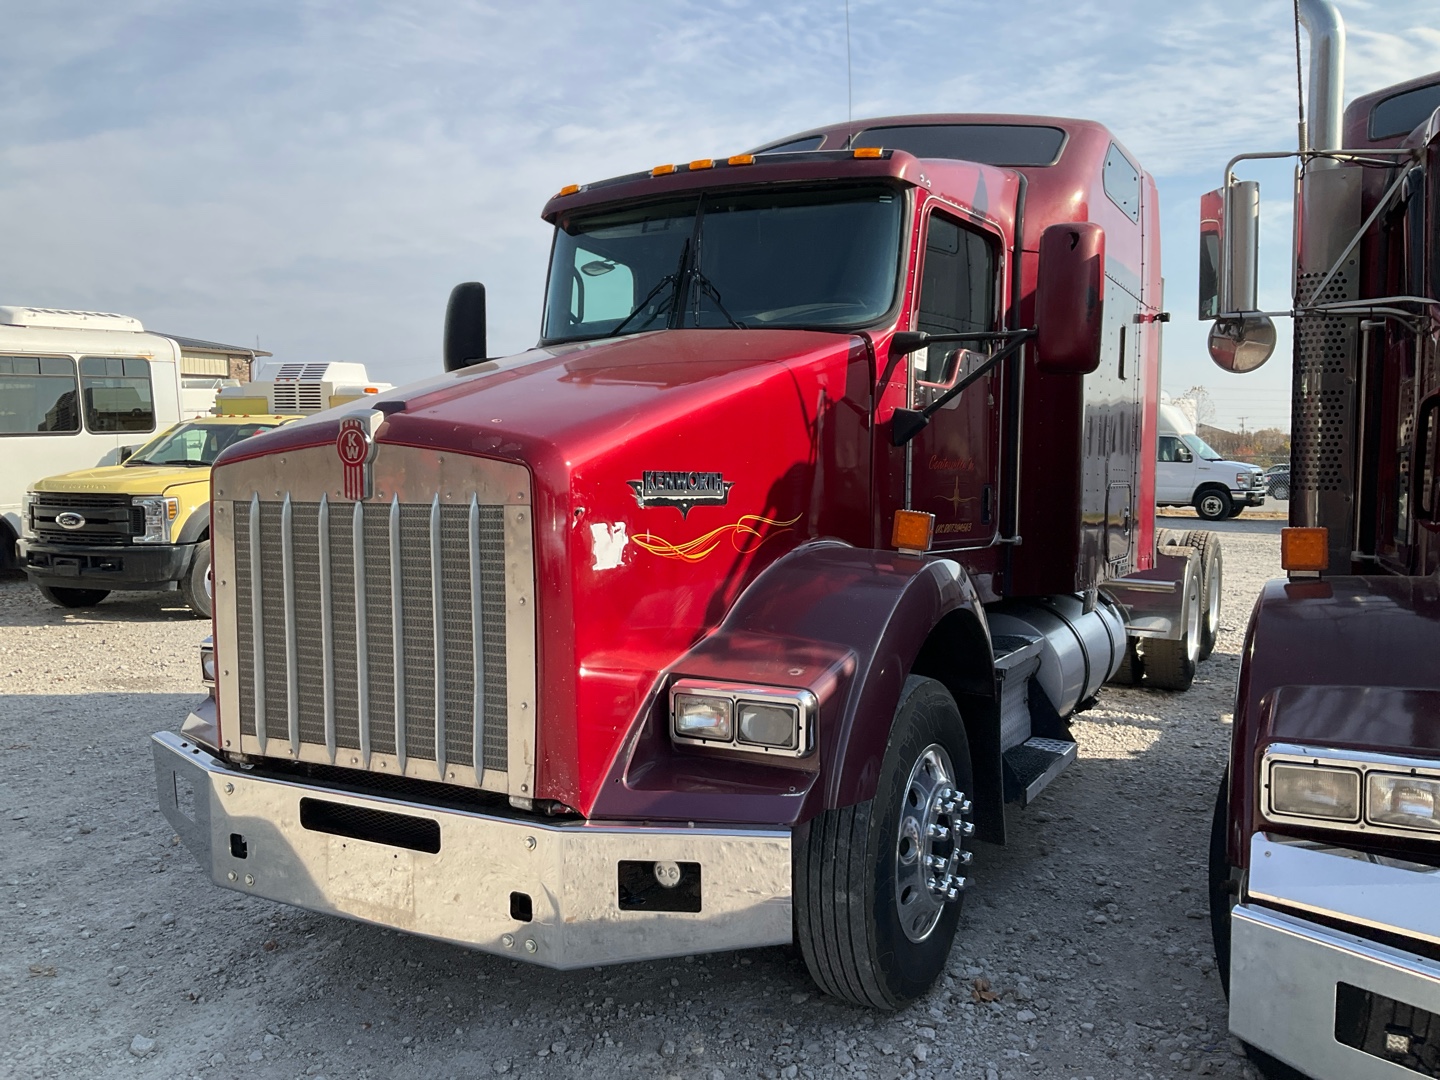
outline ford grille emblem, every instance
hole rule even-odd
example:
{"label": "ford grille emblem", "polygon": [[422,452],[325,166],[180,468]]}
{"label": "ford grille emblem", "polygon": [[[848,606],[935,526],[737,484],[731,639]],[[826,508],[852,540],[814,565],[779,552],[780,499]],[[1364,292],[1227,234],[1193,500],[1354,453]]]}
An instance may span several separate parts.
{"label": "ford grille emblem", "polygon": [[62,512],[56,516],[55,520],[57,525],[68,530],[75,530],[84,527],[86,523],[86,519],[78,513],[72,512]]}

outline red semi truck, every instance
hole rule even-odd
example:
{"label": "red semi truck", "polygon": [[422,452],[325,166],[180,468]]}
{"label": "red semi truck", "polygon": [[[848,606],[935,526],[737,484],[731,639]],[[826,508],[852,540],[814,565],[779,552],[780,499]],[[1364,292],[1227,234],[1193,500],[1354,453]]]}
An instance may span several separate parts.
{"label": "red semi truck", "polygon": [[[1342,109],[1343,24],[1332,4],[1304,0],[1300,10],[1311,36],[1310,130],[1298,173],[1291,512],[1281,549],[1288,578],[1267,584],[1253,611],[1242,656],[1229,767],[1218,796],[1210,854],[1210,898],[1217,959],[1230,996],[1230,1030],[1251,1046],[1266,1074],[1345,1080],[1440,1074],[1440,473],[1440,72],[1368,94]],[[1235,163],[1227,167],[1226,185],[1202,204],[1202,316],[1218,317],[1211,352],[1230,371],[1257,367],[1275,341],[1268,315],[1254,310],[1256,188],[1234,181]]]}
{"label": "red semi truck", "polygon": [[1103,126],[1064,118],[953,115],[892,118],[814,130],[754,152],[564,188],[544,209],[556,232],[540,344],[522,355],[486,359],[483,287],[457,286],[447,315],[445,375],[380,396],[369,409],[297,422],[221,457],[213,476],[215,622],[212,700],[154,743],[161,807],[217,885],[560,968],[798,941],[818,984],[847,1000],[893,1009],[926,991],[944,965],[961,911],[973,839],[1004,841],[1006,802],[1029,803],[1076,755],[1066,722],[1113,677],[1183,690],[1213,643],[1219,598],[1219,546],[1200,533],[1156,539],[1153,516],[1160,322],[1158,215],[1154,184]]}

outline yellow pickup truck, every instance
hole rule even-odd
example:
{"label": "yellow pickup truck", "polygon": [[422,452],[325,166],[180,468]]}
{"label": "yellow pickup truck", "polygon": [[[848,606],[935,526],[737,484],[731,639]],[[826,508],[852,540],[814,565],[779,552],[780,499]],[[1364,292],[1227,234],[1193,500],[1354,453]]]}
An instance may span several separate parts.
{"label": "yellow pickup truck", "polygon": [[210,467],[222,450],[236,442],[277,427],[299,416],[266,414],[210,416],[180,423],[138,448],[121,464],[60,474],[37,482],[26,496],[23,517],[25,532],[18,545],[19,560],[29,578],[49,601],[66,608],[91,607],[115,590],[179,590],[194,613],[208,619],[211,614],[209,518]]}

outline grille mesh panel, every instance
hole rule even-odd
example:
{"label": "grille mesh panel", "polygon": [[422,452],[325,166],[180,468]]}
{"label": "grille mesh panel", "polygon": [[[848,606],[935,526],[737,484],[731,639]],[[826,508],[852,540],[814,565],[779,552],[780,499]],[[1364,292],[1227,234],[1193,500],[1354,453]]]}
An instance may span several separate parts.
{"label": "grille mesh panel", "polygon": [[[252,611],[251,503],[235,502],[236,584],[241,730],[248,737],[258,734],[254,669],[257,620],[264,668],[262,702],[266,738],[289,745],[289,687],[294,686],[301,744],[326,747],[326,655],[323,616],[322,541],[329,561],[329,606],[331,613],[331,682],[338,764],[346,765],[359,755],[363,712],[368,711],[371,754],[396,755],[399,719],[408,761],[435,761],[437,673],[442,691],[446,764],[475,767],[475,649],[472,614],[470,506],[445,504],[439,508],[440,664],[436,663],[431,504],[401,504],[398,509],[399,566],[392,566],[392,507],[384,503],[361,503],[361,548],[356,552],[354,503],[338,502],[328,506],[328,526],[321,532],[320,504],[292,502],[290,524],[294,605],[287,618],[284,585],[284,503],[272,501],[259,503],[260,612]],[[480,755],[482,767],[503,772],[507,769],[506,588],[503,506],[479,506],[477,533],[483,639],[480,643],[485,740]],[[392,582],[398,577],[401,653],[397,665]],[[363,562],[360,620],[356,616],[357,556]],[[293,636],[294,680],[287,665],[287,636]],[[360,654],[362,649],[368,673],[362,705]]]}

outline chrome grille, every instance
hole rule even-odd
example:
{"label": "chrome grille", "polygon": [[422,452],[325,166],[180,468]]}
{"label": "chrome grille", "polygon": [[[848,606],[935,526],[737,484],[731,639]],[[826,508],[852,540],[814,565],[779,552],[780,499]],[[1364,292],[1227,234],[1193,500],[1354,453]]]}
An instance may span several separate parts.
{"label": "chrome grille", "polygon": [[505,506],[481,504],[473,495],[465,502],[381,502],[262,500],[257,495],[233,502],[234,584],[241,734],[258,741],[262,752],[365,768],[386,768],[391,758],[402,774],[454,780],[454,769],[508,771]]}

